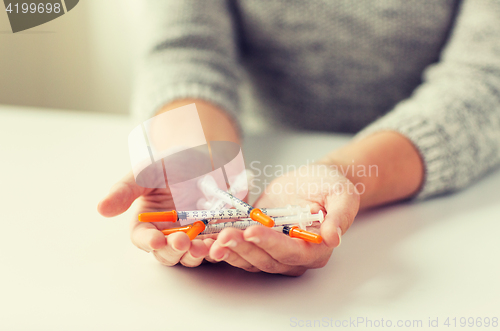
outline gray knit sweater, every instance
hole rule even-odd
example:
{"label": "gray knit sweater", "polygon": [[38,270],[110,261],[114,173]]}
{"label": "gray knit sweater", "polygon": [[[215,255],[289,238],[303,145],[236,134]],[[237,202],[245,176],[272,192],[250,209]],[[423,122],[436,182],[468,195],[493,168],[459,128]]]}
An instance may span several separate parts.
{"label": "gray knit sweater", "polygon": [[250,77],[257,97],[274,119],[299,128],[347,132],[359,132],[359,137],[383,130],[397,131],[409,138],[419,150],[425,162],[426,175],[420,198],[460,189],[500,163],[500,0],[302,0],[144,0],[147,54],[139,71],[133,106],[136,111],[151,114],[170,101],[186,97],[202,98],[216,104],[237,118],[240,107],[238,89],[244,77]]}

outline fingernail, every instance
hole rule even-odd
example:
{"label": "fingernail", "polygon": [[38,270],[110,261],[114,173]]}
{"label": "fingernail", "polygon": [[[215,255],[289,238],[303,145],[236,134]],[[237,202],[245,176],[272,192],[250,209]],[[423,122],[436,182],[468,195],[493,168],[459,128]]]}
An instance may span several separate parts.
{"label": "fingernail", "polygon": [[245,240],[256,244],[260,243],[260,238],[256,237],[249,237],[251,238],[246,238]]}
{"label": "fingernail", "polygon": [[342,231],[343,230],[339,227],[338,226],[337,231],[339,239],[338,245],[335,247],[339,247],[341,243]]}
{"label": "fingernail", "polygon": [[234,240],[232,239],[230,240],[226,243],[225,244],[221,244],[222,247],[229,247],[233,248],[237,246],[237,242]]}
{"label": "fingernail", "polygon": [[214,260],[219,261],[226,260],[229,256],[229,252],[226,252],[222,258],[218,259],[217,258]]}
{"label": "fingernail", "polygon": [[175,245],[172,245],[172,249],[177,252],[181,252],[180,248],[179,250]]}

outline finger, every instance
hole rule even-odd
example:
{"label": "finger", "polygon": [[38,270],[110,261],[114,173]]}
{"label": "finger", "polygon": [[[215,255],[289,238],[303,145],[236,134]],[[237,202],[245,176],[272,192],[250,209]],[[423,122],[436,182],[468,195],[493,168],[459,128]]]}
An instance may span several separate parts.
{"label": "finger", "polygon": [[290,270],[290,266],[281,263],[276,260],[264,250],[253,243],[245,240],[243,236],[243,231],[232,228],[227,228],[219,234],[219,236],[216,242],[220,246],[229,248],[233,252],[237,253],[240,257],[252,265],[263,271],[270,273],[282,273]]}
{"label": "finger", "polygon": [[156,228],[154,224],[148,223],[141,223],[135,220],[131,221],[131,235],[130,235],[132,243],[139,248],[147,252],[160,249],[166,246],[167,243],[164,234]]}
{"label": "finger", "polygon": [[136,199],[140,196],[146,193],[148,189],[142,187],[136,184],[133,174],[129,173],[120,181],[113,186],[107,196],[100,201],[98,205],[98,210],[100,214],[106,217],[110,217],[118,215],[126,211],[134,201]]}
{"label": "finger", "polygon": [[203,242],[207,248],[208,252],[215,241],[215,239],[211,238],[206,238],[202,239],[203,241]]}
{"label": "finger", "polygon": [[325,203],[326,216],[324,221],[321,226],[321,235],[325,244],[329,247],[334,248],[339,246],[341,242],[341,236],[348,230],[359,210],[360,198],[359,194],[354,186],[350,181],[346,181],[343,187],[342,193],[332,192],[327,196]]}
{"label": "finger", "polygon": [[296,266],[292,268],[289,271],[282,273],[283,275],[297,277],[302,275],[308,270],[306,267]]}
{"label": "finger", "polygon": [[212,259],[217,262],[224,261],[233,266],[239,268],[243,269],[250,272],[259,272],[260,270],[244,259],[235,252],[230,249],[226,247],[220,246],[220,244],[216,241],[211,247],[209,254]]}
{"label": "finger", "polygon": [[250,242],[264,250],[274,259],[285,265],[298,266],[320,267],[323,265],[315,265],[321,261],[328,261],[328,257],[331,253],[331,249],[325,246],[323,243],[319,244],[310,243],[303,240],[286,236],[280,232],[259,226],[254,226],[246,229],[243,233],[243,237],[245,241]]}
{"label": "finger", "polygon": [[181,264],[187,267],[195,267],[200,265],[204,258],[208,254],[209,250],[203,241],[198,239],[196,239],[191,242],[191,246],[189,250],[184,254],[180,260]]}
{"label": "finger", "polygon": [[[213,238],[204,238],[203,241],[204,243],[207,247],[209,252],[210,252],[211,247],[215,241]],[[218,262],[209,256],[211,255],[209,254],[208,253],[206,257],[205,255],[205,260],[207,260],[209,262],[213,263]]]}
{"label": "finger", "polygon": [[191,242],[186,234],[182,232],[178,232],[169,235],[165,237],[167,245],[162,248],[153,251],[154,254],[158,261],[163,264],[168,266],[172,266],[178,263],[184,254],[188,251],[191,246]]}

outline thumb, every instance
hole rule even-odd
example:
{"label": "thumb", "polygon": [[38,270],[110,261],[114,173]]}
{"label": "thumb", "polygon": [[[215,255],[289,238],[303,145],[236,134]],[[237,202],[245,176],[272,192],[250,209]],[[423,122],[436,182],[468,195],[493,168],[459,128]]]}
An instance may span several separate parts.
{"label": "thumb", "polygon": [[130,173],[113,186],[107,196],[100,201],[97,208],[100,214],[106,217],[116,216],[126,211],[137,198],[145,194],[149,190],[136,184],[133,174]]}
{"label": "thumb", "polygon": [[348,230],[359,210],[360,198],[358,191],[350,181],[347,181],[340,186],[336,186],[334,190],[331,190],[326,198],[325,205],[326,214],[325,219],[321,227],[321,235],[323,238],[326,245],[331,248],[335,248],[339,246],[341,242],[341,236]]}

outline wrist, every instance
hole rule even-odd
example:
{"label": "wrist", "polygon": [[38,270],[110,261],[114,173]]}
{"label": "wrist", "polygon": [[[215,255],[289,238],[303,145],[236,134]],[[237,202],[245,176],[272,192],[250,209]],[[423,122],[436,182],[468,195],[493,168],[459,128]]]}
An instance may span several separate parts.
{"label": "wrist", "polygon": [[332,168],[340,175],[344,176],[354,185],[360,196],[360,207],[365,208],[373,205],[374,197],[380,189],[378,188],[381,186],[380,182],[379,169],[377,164],[371,164],[366,160],[357,158],[353,155],[349,157],[349,154],[338,151],[333,151],[318,161],[319,164],[324,164]]}
{"label": "wrist", "polygon": [[419,191],[424,179],[424,165],[419,153],[410,140],[397,132],[388,131],[373,134],[363,139],[354,141],[342,148],[332,152],[319,162],[337,166],[342,175],[346,176],[355,185],[361,196],[361,207],[365,208],[388,203],[409,198],[413,196]]}

